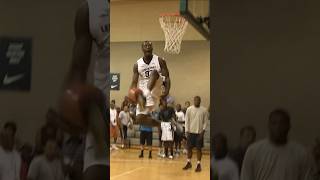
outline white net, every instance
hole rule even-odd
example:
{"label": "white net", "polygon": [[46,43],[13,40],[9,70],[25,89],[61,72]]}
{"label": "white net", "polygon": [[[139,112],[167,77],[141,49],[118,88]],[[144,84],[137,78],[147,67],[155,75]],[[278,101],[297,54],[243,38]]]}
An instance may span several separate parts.
{"label": "white net", "polygon": [[159,20],[161,27],[163,30],[165,37],[165,46],[164,51],[171,54],[179,54],[182,40],[182,38],[186,30],[187,24],[188,26],[188,21],[183,18],[182,16],[174,14],[175,15],[166,15],[160,16]]}

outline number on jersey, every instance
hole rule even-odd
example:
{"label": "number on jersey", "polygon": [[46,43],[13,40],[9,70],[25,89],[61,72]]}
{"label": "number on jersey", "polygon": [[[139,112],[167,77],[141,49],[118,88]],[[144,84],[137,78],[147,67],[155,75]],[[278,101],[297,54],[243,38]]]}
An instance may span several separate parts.
{"label": "number on jersey", "polygon": [[150,77],[150,71],[145,71],[145,77],[148,78]]}

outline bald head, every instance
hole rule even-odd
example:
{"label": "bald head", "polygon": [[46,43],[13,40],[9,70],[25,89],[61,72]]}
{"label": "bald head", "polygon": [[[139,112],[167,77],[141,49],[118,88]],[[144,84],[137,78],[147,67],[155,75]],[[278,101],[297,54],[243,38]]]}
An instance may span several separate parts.
{"label": "bald head", "polygon": [[142,50],[144,54],[144,59],[146,60],[150,60],[152,59],[153,51],[153,46],[151,42],[149,41],[144,41],[142,44]]}

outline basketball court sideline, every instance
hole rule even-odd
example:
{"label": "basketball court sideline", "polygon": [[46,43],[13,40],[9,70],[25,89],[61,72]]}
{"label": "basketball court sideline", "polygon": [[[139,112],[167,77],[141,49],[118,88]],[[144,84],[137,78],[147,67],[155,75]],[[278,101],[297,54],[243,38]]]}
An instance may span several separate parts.
{"label": "basketball court sideline", "polygon": [[[155,156],[150,160],[146,157],[142,159],[139,159],[138,156],[140,152],[139,150],[133,150],[131,149],[129,150],[113,151],[110,156],[111,156],[111,162],[110,174],[111,172],[110,180],[142,180],[146,179],[150,180],[169,179],[182,180],[205,179],[210,179],[210,158],[209,154],[203,155],[202,166],[202,173],[195,173],[194,171],[196,163],[196,159],[193,158],[192,165],[193,163],[193,167],[191,170],[185,171],[182,170],[186,162],[186,156],[181,156],[172,160],[162,158]],[[156,154],[157,150],[153,153]]]}

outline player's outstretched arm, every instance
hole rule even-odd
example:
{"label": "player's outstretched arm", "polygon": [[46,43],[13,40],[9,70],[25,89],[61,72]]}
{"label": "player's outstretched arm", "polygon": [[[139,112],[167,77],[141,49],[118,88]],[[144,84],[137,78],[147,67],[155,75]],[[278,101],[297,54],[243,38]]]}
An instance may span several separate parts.
{"label": "player's outstretched arm", "polygon": [[83,83],[86,81],[87,77],[87,72],[90,64],[91,56],[91,49],[93,38],[91,35],[89,27],[89,10],[87,2],[86,2],[77,10],[74,27],[75,37],[74,46],[73,44],[72,60],[68,75],[67,76],[66,83],[67,85],[72,82],[79,82]]}
{"label": "player's outstretched arm", "polygon": [[136,64],[135,63],[133,69],[133,73],[132,82],[130,88],[136,88],[137,86],[138,80],[139,80],[138,65]]}

